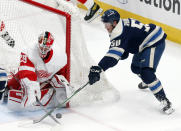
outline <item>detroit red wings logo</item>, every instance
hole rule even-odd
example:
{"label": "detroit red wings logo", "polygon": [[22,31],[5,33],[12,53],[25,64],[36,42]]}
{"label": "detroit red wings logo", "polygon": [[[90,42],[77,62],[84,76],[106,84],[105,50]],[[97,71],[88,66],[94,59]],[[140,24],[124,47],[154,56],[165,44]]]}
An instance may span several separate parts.
{"label": "detroit red wings logo", "polygon": [[23,53],[21,53],[21,55],[20,62],[25,63],[27,63],[27,55]]}
{"label": "detroit red wings logo", "polygon": [[47,78],[52,75],[51,74],[51,73],[46,72],[48,71],[43,70],[40,70],[36,71],[36,73],[39,79],[40,78]]}

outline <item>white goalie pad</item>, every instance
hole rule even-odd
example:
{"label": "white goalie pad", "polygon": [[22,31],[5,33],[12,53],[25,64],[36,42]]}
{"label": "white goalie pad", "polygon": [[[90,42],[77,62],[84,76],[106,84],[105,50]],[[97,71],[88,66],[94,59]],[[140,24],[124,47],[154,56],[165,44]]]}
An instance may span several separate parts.
{"label": "white goalie pad", "polygon": [[[49,89],[41,90],[42,96],[40,100],[40,101],[44,106],[45,108],[49,108],[54,107],[58,104],[63,102],[67,97],[65,92],[65,88],[56,88],[55,90],[53,88]],[[8,101],[7,105],[8,109],[15,111],[33,111],[40,110],[41,108],[38,104],[35,106],[23,107],[22,104],[22,100],[24,96],[23,95],[23,91],[19,90],[10,90],[8,93]]]}
{"label": "white goalie pad", "polygon": [[23,109],[22,107],[21,109],[21,104],[23,96],[23,91],[17,90],[10,90],[8,93],[8,101],[7,105],[8,109],[15,111],[22,111]]}

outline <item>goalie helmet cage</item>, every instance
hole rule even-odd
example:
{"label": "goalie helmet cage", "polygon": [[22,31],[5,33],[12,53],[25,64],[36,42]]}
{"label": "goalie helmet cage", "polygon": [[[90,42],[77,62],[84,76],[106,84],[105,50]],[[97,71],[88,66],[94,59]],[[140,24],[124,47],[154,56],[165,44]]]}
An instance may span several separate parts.
{"label": "goalie helmet cage", "polygon": [[[13,58],[19,60],[18,55],[21,51],[20,49],[27,44],[31,46],[32,41],[37,41],[37,38],[41,30],[48,29],[48,31],[53,32],[54,37],[56,42],[61,43],[65,43],[66,52],[68,57],[67,62],[66,72],[65,76],[76,89],[75,90],[88,81],[88,77],[89,70],[92,65],[96,65],[95,63],[89,55],[87,50],[82,32],[80,23],[82,22],[78,19],[63,11],[66,7],[61,8],[59,7],[51,7],[58,1],[64,1],[62,0],[8,0],[10,1],[4,0],[0,0],[0,12],[1,10],[0,18],[4,20],[8,31],[15,39],[16,43],[15,48],[11,49],[4,44],[0,45],[4,50],[3,52],[8,55],[11,54],[7,61],[3,61],[6,68],[11,69],[12,67],[12,62],[14,65],[14,61],[11,61],[10,57],[13,55]],[[92,86],[89,85],[80,92],[75,96],[73,97],[69,103],[70,106],[86,105],[95,104],[101,104],[113,102],[119,100],[119,93],[107,80],[103,72],[102,75],[101,80]],[[7,11],[12,11],[8,15],[6,15]],[[18,65],[19,61],[16,61],[15,65]],[[56,2],[52,4],[52,1],[56,1]],[[10,63],[9,66],[7,66],[7,63]],[[24,45],[21,44],[24,43]]]}

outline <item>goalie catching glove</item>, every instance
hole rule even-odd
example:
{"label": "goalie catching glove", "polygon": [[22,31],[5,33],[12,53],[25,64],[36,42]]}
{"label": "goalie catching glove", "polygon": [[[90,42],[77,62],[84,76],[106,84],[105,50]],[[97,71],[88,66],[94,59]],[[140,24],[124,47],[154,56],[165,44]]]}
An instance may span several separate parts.
{"label": "goalie catching glove", "polygon": [[98,66],[92,66],[90,69],[90,71],[88,76],[89,80],[89,84],[91,85],[100,80],[100,74],[102,71],[102,69]]}

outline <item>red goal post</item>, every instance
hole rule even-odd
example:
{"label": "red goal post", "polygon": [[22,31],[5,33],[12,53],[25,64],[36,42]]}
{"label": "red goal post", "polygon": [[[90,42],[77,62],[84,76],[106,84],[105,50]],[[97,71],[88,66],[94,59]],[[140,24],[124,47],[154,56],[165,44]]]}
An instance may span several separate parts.
{"label": "red goal post", "polygon": [[71,52],[70,48],[71,44],[70,46],[71,42],[71,15],[66,12],[64,12],[55,8],[51,7],[35,1],[29,0],[19,0],[28,4],[30,4],[39,8],[49,11],[54,13],[65,17],[66,19],[66,47],[67,59],[67,63],[64,76],[66,77],[66,78],[70,83],[70,54]]}

